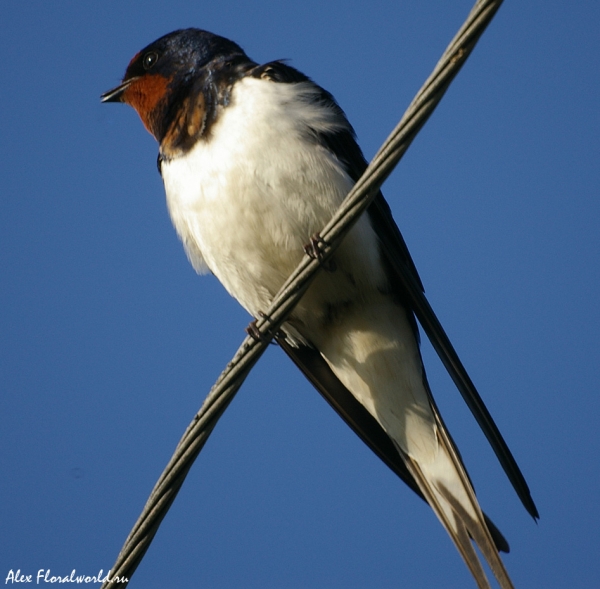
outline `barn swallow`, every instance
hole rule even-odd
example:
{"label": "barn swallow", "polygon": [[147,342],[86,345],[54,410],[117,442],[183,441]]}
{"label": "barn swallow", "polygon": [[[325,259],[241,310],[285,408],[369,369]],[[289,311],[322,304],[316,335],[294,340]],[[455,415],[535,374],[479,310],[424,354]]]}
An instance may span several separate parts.
{"label": "barn swallow", "polygon": [[[122,102],[134,107],[146,128],[159,142],[158,166],[164,182],[169,213],[189,259],[198,273],[211,271],[235,299],[257,319],[303,257],[306,248],[331,217],[367,166],[349,121],[330,93],[282,60],[258,65],[235,42],[199,29],[185,29],[165,35],[134,55],[120,85],[102,95],[103,102]],[[498,551],[509,552],[506,540],[481,509],[463,462],[432,397],[421,358],[417,322],[439,325],[424,296],[422,282],[381,192],[336,250],[332,264],[321,271],[284,325],[278,343],[325,398],[361,438],[414,492],[429,503],[461,554],[480,589],[491,587],[473,544],[478,547],[502,589],[513,587]],[[427,333],[486,435],[527,511],[535,518],[539,517],[523,475],[440,326]]]}

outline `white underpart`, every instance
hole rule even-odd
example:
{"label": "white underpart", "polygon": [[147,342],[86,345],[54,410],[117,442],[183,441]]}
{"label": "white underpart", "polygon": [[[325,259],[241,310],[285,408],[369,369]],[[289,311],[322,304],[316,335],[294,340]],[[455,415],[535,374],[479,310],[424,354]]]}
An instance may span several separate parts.
{"label": "white underpart", "polygon": [[[239,302],[254,316],[266,309],[273,296],[298,263],[308,239],[325,225],[353,184],[338,160],[312,138],[310,129],[329,131],[344,124],[334,112],[310,102],[314,92],[310,83],[283,84],[245,77],[233,89],[230,105],[223,109],[212,128],[209,141],[200,140],[187,155],[162,163],[169,212],[193,266],[199,271],[208,267]],[[380,291],[387,286],[374,234],[367,218],[363,216],[336,253],[336,272],[322,272],[293,313],[292,323],[301,335],[317,346],[338,377],[380,423],[401,449],[427,468],[429,464],[448,488],[455,487],[451,464],[440,455],[434,416],[423,383],[421,363],[415,339],[404,312]],[[333,320],[326,321],[332,305],[343,303]]]}

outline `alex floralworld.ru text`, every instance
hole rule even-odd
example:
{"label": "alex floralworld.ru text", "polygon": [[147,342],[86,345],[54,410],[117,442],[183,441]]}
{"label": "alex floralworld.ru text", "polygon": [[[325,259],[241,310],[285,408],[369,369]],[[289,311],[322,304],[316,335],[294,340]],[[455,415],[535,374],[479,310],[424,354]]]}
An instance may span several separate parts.
{"label": "alex floralworld.ru text", "polygon": [[45,583],[102,583],[106,582],[121,583],[127,583],[128,579],[124,577],[110,577],[110,569],[105,576],[102,569],[95,575],[85,575],[77,574],[76,569],[73,569],[70,575],[61,576],[52,574],[50,569],[40,569],[35,576],[32,574],[23,574],[19,568],[15,572],[11,569],[8,573],[4,584],[27,583],[34,583],[38,584]]}

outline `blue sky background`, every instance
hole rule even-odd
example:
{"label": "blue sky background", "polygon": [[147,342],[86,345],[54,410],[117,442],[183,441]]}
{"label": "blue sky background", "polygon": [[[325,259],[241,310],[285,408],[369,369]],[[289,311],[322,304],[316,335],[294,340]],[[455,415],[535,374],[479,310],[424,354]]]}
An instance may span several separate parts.
{"label": "blue sky background", "polygon": [[[118,83],[130,58],[145,45],[175,28],[198,26],[234,39],[257,61],[286,58],[334,94],[353,124],[369,159],[395,124],[470,9],[471,1],[282,3],[115,1],[53,1],[5,2],[0,23],[1,62],[0,212],[0,581],[11,571],[94,574],[109,568],[185,427],[242,338],[249,318],[212,277],[197,277],[189,266],[167,216],[162,185],[155,164],[157,146],[130,108],[99,103],[99,94]],[[542,516],[537,526],[521,506],[480,432],[432,351],[424,346],[431,385],[474,481],[481,503],[512,544],[505,562],[517,588],[600,587],[599,363],[599,36],[600,6],[597,2],[506,2],[460,75],[383,190],[425,282],[427,294],[523,470]],[[468,571],[431,511],[361,444],[276,347],[270,347],[211,436],[129,587],[291,588],[473,588]]]}

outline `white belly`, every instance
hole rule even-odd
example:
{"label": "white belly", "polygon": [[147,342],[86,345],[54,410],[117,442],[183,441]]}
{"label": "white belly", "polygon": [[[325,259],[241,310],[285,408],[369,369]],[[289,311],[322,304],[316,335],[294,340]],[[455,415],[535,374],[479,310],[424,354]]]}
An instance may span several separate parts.
{"label": "white belly", "polygon": [[[312,235],[323,228],[353,184],[336,158],[314,140],[309,129],[330,130],[342,124],[335,114],[308,102],[313,88],[306,84],[284,84],[244,77],[233,89],[231,103],[222,110],[207,140],[200,140],[187,155],[163,163],[162,170],[171,218],[193,264],[200,271],[204,265],[215,274],[229,292],[254,316],[266,308],[274,295],[299,262]],[[367,219],[363,217],[348,236],[336,256],[337,272],[322,272],[307,295],[310,300],[311,316],[324,311],[322,307],[353,297],[355,289],[368,290],[385,283],[374,234]],[[306,303],[297,309],[295,317],[300,318],[306,310]]]}

